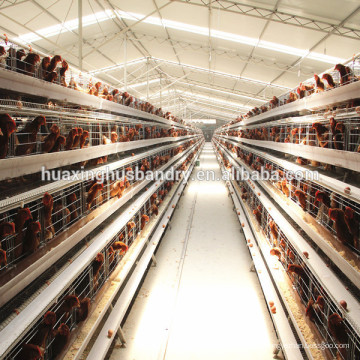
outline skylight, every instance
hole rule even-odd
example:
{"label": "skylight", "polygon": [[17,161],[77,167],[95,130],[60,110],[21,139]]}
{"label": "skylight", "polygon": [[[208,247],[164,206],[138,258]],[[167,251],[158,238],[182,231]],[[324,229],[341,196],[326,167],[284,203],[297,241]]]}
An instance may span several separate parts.
{"label": "skylight", "polygon": [[[308,50],[304,50],[293,47],[267,41],[262,40],[258,41],[258,39],[231,33],[221,31],[213,29],[211,29],[211,37],[234,42],[266,49],[291,55],[302,57],[308,55],[308,58],[332,64],[345,62],[346,59],[339,58],[312,52],[308,54]],[[209,28],[183,23],[181,22],[153,17],[148,17],[142,22],[159,26],[163,26],[177,30],[193,33],[198,35],[209,36]],[[143,18],[146,15],[118,10],[115,12],[121,17],[130,20],[137,21]]]}
{"label": "skylight", "polygon": [[209,70],[208,68],[204,68],[199,66],[192,65],[183,63],[183,61],[180,65],[178,62],[168,60],[164,60],[157,58],[151,58],[155,60],[163,62],[165,64],[171,64],[201,71],[209,73],[216,75],[227,77],[237,80],[241,80],[259,84],[263,85],[267,85],[273,87],[284,89],[292,89],[289,87],[275,84],[271,84],[268,82],[263,81],[245,77],[241,76],[242,77],[231,74],[215,70]]}
{"label": "skylight", "polygon": [[132,84],[128,84],[126,85],[130,88],[134,88],[143,86],[147,85],[148,82],[150,84],[155,83],[160,81],[160,79],[152,79],[154,80],[149,80],[149,82],[146,81],[138,83]]}
{"label": "skylight", "polygon": [[184,119],[185,122],[202,123],[205,124],[216,124],[216,119]]}
{"label": "skylight", "polygon": [[[310,59],[332,64],[345,62],[345,59],[326,55],[301,49],[272,42],[262,40],[258,41],[258,39],[213,29],[211,31],[211,37],[224,40],[252,46],[256,46],[273,51],[301,57],[306,56]],[[209,32],[208,28],[176,21],[150,16],[143,19],[146,15],[137,13],[127,12],[116,10],[116,14],[121,18],[134,21],[138,21],[142,19],[143,23],[151,24],[156,26],[160,26],[204,36],[209,36]],[[46,38],[69,31],[78,29],[78,18],[64,22],[63,25],[59,24],[38,30],[36,32]],[[83,17],[83,28],[93,24],[115,18],[114,13],[110,10],[106,10],[89,15]],[[22,42],[31,43],[42,38],[34,33],[29,33],[20,36],[17,40]]]}
{"label": "skylight", "polygon": [[[209,96],[203,95],[196,93],[192,93],[187,91],[177,90],[176,89],[176,94],[179,95],[186,97],[191,100],[193,101],[200,102],[199,99],[204,100],[202,103],[206,104],[208,105],[213,103],[218,104],[220,104],[226,107],[232,108],[237,110],[240,109],[251,109],[252,107],[253,106],[244,105],[237,103],[220,99]],[[170,90],[166,90],[162,92],[162,96],[166,96],[175,94],[174,93],[174,92]],[[152,98],[152,102],[155,99],[160,97],[160,94],[158,94]],[[167,100],[164,97],[163,100]],[[208,101],[205,103],[203,102]],[[145,98],[142,99],[145,100]]]}
{"label": "skylight", "polygon": [[[125,63],[121,63],[123,64],[120,64],[109,66],[95,70],[89,72],[89,74],[95,75],[101,73],[108,72],[114,70],[118,70],[125,67]],[[126,66],[130,66],[135,65],[144,62],[146,62],[146,58],[140,58],[127,62]]]}
{"label": "skylight", "polygon": [[[78,29],[78,18],[66,21],[62,24],[58,24],[38,30],[35,32],[29,33],[19,36],[16,40],[21,42],[30,43],[40,40],[44,37],[45,38],[49,38],[56,35]],[[96,23],[106,21],[110,19],[115,18],[115,16],[110,10],[105,11],[97,12],[93,14],[85,16],[82,19],[83,27],[87,27]],[[42,37],[37,35],[38,34],[42,35]]]}
{"label": "skylight", "polygon": [[235,107],[238,108],[243,108],[250,109],[253,107],[251,106],[243,105],[238,103],[230,102],[232,101],[223,100],[216,98],[208,96],[203,95],[196,93],[195,94],[187,91],[179,91],[177,92],[181,95],[186,95],[191,97],[197,99],[197,98],[207,100],[211,102],[216,102],[214,103],[222,104]]}
{"label": "skylight", "polygon": [[269,100],[264,100],[256,98],[249,96],[238,94],[231,92],[221,90],[210,87],[207,87],[191,83],[184,82],[180,81],[178,81],[178,84],[182,84],[187,86],[199,88],[206,90],[212,91],[220,93],[231,96],[243,98],[250,100],[258,101],[259,102],[265,103]]}

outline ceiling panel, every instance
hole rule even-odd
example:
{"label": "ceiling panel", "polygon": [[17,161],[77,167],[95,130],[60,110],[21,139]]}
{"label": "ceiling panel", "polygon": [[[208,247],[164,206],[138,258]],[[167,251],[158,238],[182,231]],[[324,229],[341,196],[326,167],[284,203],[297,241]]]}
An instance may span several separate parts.
{"label": "ceiling panel", "polygon": [[296,76],[298,75],[296,74],[291,74],[285,73],[287,74],[282,74],[279,79],[277,79],[274,83],[279,85],[288,86],[292,88],[294,88],[298,86],[300,82],[301,82],[307,79],[307,77],[305,78]]}
{"label": "ceiling panel", "polygon": [[282,0],[279,7],[280,12],[281,10],[304,16],[313,18],[320,19],[332,20],[336,25],[336,21],[340,22],[358,6],[359,2],[356,0],[315,0],[317,1],[309,0],[304,0],[300,1],[296,0]]}
{"label": "ceiling panel", "polygon": [[[111,3],[117,8],[123,11],[128,12],[132,12],[140,14],[144,14],[145,16],[156,10],[153,1],[135,0],[128,1],[116,0],[111,0]],[[151,16],[157,16],[157,14],[155,14]],[[103,2],[106,4],[107,1]]]}
{"label": "ceiling panel", "polygon": [[7,18],[3,16],[1,16],[1,10],[0,12],[0,29],[8,35],[9,37],[18,35],[24,31],[24,29],[22,26],[15,24],[12,20]]}
{"label": "ceiling panel", "polygon": [[337,36],[330,36],[326,41],[313,50],[320,53],[326,52],[327,55],[335,56],[341,58],[348,59],[352,58],[353,54],[358,54],[360,51],[360,40],[354,40],[346,38],[340,38]]}
{"label": "ceiling panel", "polygon": [[207,54],[199,53],[197,52],[195,56],[195,52],[192,52],[188,51],[183,53],[182,53],[180,57],[182,63],[188,64],[190,65],[197,66],[205,68],[208,68],[208,61],[209,59]]}
{"label": "ceiling panel", "polygon": [[274,68],[281,67],[285,65],[290,65],[299,59],[299,56],[298,56],[291,54],[286,54],[265,49],[261,48],[256,48],[254,51],[253,55],[256,57],[263,58],[278,64],[278,66],[274,66]]}
{"label": "ceiling panel", "polygon": [[162,38],[167,38],[166,32],[164,28],[161,26],[143,23],[139,23],[135,25],[134,26],[135,22],[130,20],[126,20],[127,25],[130,26],[134,25],[132,28],[136,34],[137,33],[150,36],[148,37],[154,36],[158,36]]}
{"label": "ceiling panel", "polygon": [[16,6],[6,8],[1,10],[0,14],[4,14],[9,17],[22,24],[24,24],[31,20],[33,17],[41,13],[41,10],[32,3],[30,2],[26,2],[20,4]]}
{"label": "ceiling panel", "polygon": [[260,35],[264,25],[266,24],[266,20],[259,19],[234,13],[227,12],[221,11],[214,7],[213,9],[212,24],[212,28],[220,31],[254,38],[258,38]]}
{"label": "ceiling panel", "polygon": [[246,63],[237,58],[232,59],[222,56],[217,55],[213,55],[213,62],[214,68],[218,71],[239,75],[243,69]]}
{"label": "ceiling panel", "polygon": [[[51,2],[47,1],[43,1],[36,0],[37,3],[47,10],[56,17],[60,19],[61,21],[75,19],[78,17],[77,10],[77,3],[71,0],[64,0]],[[42,24],[40,26],[45,27]]]}
{"label": "ceiling panel", "polygon": [[[296,67],[282,74],[282,70],[299,59],[299,55],[294,55],[292,51],[286,53],[258,47],[254,48],[253,42],[259,38],[266,24],[268,24],[261,40],[304,50],[310,49],[316,42],[321,42],[314,50],[319,53],[340,58],[349,58],[360,49],[360,41],[332,35],[322,42],[325,33],[225,11],[219,10],[216,2],[212,8],[211,27],[213,36],[211,40],[212,60],[209,66],[209,39],[208,35],[209,13],[207,6],[195,6],[185,2],[180,3],[166,0],[83,0],[83,16],[91,15],[110,8],[109,1],[116,7],[127,14],[123,21],[115,20],[122,28],[125,22],[138,36],[138,41],[130,31],[126,57],[128,61],[147,56],[199,67],[238,76],[240,75],[267,83],[280,75],[275,83],[282,86],[295,87],[300,82],[333,66],[333,64],[306,58],[301,61]],[[77,2],[72,0],[60,0],[52,2],[45,0],[33,0],[2,10],[9,16],[10,20],[0,16],[1,21],[0,26],[20,35],[30,32],[20,24],[26,24],[30,29],[37,30],[57,24],[55,17],[61,22],[77,19]],[[284,88],[266,87],[262,84],[209,73],[206,71],[190,70],[177,65],[163,64],[157,69],[149,73],[150,79],[156,78],[163,71],[176,78],[182,77],[185,71],[189,77],[183,81],[196,82],[205,88],[193,88],[194,93],[229,99],[233,102],[242,102],[254,106],[260,102],[205,89],[213,85],[230,92],[234,89],[252,95],[259,94],[268,98],[286,92]],[[325,21],[337,25],[360,5],[358,0],[280,0],[241,0],[241,3],[273,10],[276,4],[279,11]],[[89,44],[83,44],[84,69],[92,70],[123,63],[125,59],[122,34],[98,49],[106,56],[93,51],[92,46],[97,46],[104,43],[120,31],[113,18],[83,27],[83,35]],[[58,53],[73,64],[78,64],[78,36],[69,32],[36,41],[36,45],[49,54]],[[146,69],[138,65],[128,67],[128,82],[144,82]],[[123,68],[100,75],[102,79],[115,84],[125,78]],[[151,14],[150,18],[135,25],[135,20],[125,19],[131,13],[136,13],[140,17]],[[155,8],[167,5],[160,12],[163,19],[173,21],[167,28],[159,25],[159,15]],[[346,23],[360,29],[360,11]],[[188,86],[178,82],[171,86],[182,90],[190,91]],[[151,84],[151,92],[158,92],[160,82]],[[130,90],[138,95],[137,91],[146,92],[146,85]],[[41,11],[36,2],[48,10],[54,17]],[[173,40],[177,57],[167,35]],[[235,35],[232,40],[226,39],[228,33]],[[163,86],[174,80],[170,78]],[[18,21],[20,25],[15,24],[11,19]],[[182,30],[173,26],[184,26]],[[186,25],[191,25],[199,28],[192,28]],[[154,20],[157,24],[149,24]]]}
{"label": "ceiling panel", "polygon": [[252,94],[256,94],[262,90],[264,86],[263,84],[256,83],[250,82],[243,80],[238,80],[235,85],[234,89],[240,91]]}
{"label": "ceiling panel", "polygon": [[356,29],[360,29],[360,11],[359,11],[354,15],[347,21],[345,25],[348,27]]}
{"label": "ceiling panel", "polygon": [[321,73],[329,69],[335,67],[330,64],[320,63],[317,61],[306,58],[302,60],[300,67],[298,67],[297,66],[298,70],[300,68],[301,74],[301,76],[307,78],[312,77],[314,73]]}
{"label": "ceiling panel", "polygon": [[[161,64],[159,68],[161,70],[165,73],[175,77],[180,77],[184,75],[184,72],[181,67],[178,67],[170,66],[166,64]],[[160,61],[156,63],[159,64],[162,62]]]}
{"label": "ceiling panel", "polygon": [[153,57],[155,57],[167,59],[173,61],[177,61],[175,54],[171,46],[170,47],[167,43],[159,44],[155,42],[146,42],[148,43],[144,43],[144,44],[146,48]]}
{"label": "ceiling panel", "polygon": [[[318,41],[326,35],[324,33],[304,28],[297,27],[279,23],[272,22],[270,21],[266,30],[262,38],[262,40],[268,41],[305,50],[309,49]],[[280,53],[275,53],[275,56],[282,54]]]}
{"label": "ceiling panel", "polygon": [[190,24],[203,27],[208,27],[208,13],[206,8],[202,7],[194,6],[187,4],[176,2],[172,2],[170,5],[161,10],[161,14],[164,19],[180,22],[187,24]]}
{"label": "ceiling panel", "polygon": [[270,81],[279,74],[282,72],[279,70],[268,69],[264,67],[260,67],[254,64],[248,64],[243,74],[244,77],[246,77],[263,81],[267,82]]}

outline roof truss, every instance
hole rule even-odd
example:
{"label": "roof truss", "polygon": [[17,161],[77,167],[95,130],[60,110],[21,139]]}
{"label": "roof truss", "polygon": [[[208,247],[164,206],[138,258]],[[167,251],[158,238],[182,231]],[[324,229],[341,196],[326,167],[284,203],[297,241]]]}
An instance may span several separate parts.
{"label": "roof truss", "polygon": [[313,30],[325,33],[332,33],[336,35],[358,40],[360,39],[360,29],[354,29],[346,26],[345,24],[339,25],[324,21],[321,21],[307,17],[301,16],[267,8],[250,5],[229,0],[172,0],[172,1],[199,6],[216,8],[221,10],[238,14],[271,21]]}

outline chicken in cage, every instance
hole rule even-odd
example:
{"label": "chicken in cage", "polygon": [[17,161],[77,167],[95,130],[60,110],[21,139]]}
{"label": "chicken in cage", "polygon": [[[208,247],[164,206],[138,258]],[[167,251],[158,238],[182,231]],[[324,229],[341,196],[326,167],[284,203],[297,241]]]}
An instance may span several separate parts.
{"label": "chicken in cage", "polygon": [[[1,271],[9,269],[21,260],[35,252],[39,248],[45,245],[51,240],[60,234],[86,215],[88,211],[92,211],[114,197],[120,198],[126,190],[134,183],[135,179],[129,181],[126,176],[119,180],[107,181],[100,183],[95,180],[89,180],[82,183],[68,187],[60,191],[51,194],[45,193],[42,198],[26,205],[22,210],[12,211],[4,217],[0,224],[1,234]],[[154,170],[170,160],[172,149],[161,151],[158,155],[133,162],[121,169],[125,172],[137,168],[144,172]],[[157,213],[157,204],[152,203],[152,212]],[[129,231],[132,239],[135,231]]]}
{"label": "chicken in cage", "polygon": [[359,132],[358,113],[352,118],[337,120],[332,116],[327,120],[323,119],[309,124],[303,123],[297,124],[285,125],[280,122],[277,126],[266,125],[260,128],[249,128],[243,127],[238,131],[229,131],[228,135],[250,140],[271,141],[279,143],[290,143],[300,145],[316,146],[322,148],[347,151],[354,152],[358,152],[359,148],[358,138]]}
{"label": "chicken in cage", "polygon": [[[174,184],[173,182],[169,181],[164,183],[154,192],[133,217],[113,238],[106,246],[79,275],[76,279],[58,299],[57,303],[48,311],[44,315],[24,338],[26,340],[19,343],[12,352],[9,358],[15,358],[27,355],[27,351],[39,349],[44,359],[54,359],[62,352],[68,343],[71,331],[80,323],[86,320],[91,313],[93,301],[98,293],[117,266],[137,237],[146,227],[149,222],[151,217],[158,215],[158,208],[163,203],[159,200],[164,200]],[[52,196],[46,193],[43,198],[47,205],[51,202]],[[75,192],[71,192],[65,197],[66,201]],[[75,202],[74,198],[70,198],[70,206]],[[27,216],[28,218],[30,212],[26,211]]]}
{"label": "chicken in cage", "polygon": [[[344,310],[346,313],[346,302],[334,303],[333,299],[327,294],[322,285],[310,270],[296,250],[281,229],[275,222],[267,211],[262,205],[251,186],[247,181],[240,181],[239,184],[242,194],[246,194],[246,197],[242,198],[247,204],[254,220],[264,232],[265,236],[269,243],[270,251],[270,255],[276,256],[289,275],[290,279],[294,285],[294,289],[298,295],[303,307],[302,310],[305,314],[316,326],[324,340],[334,345],[328,349],[332,356],[342,359],[356,359],[360,353],[360,339],[354,332],[350,324],[341,315]],[[309,255],[303,253],[305,257]]]}
{"label": "chicken in cage", "polygon": [[157,108],[149,103],[140,100],[131,95],[127,92],[120,92],[120,90],[102,82],[96,80],[70,68],[66,60],[59,55],[49,56],[42,57],[31,49],[28,53],[22,48],[6,40],[6,45],[0,47],[0,62],[1,66],[9,70],[22,74],[38,78],[47,82],[55,84],[101,98],[105,100],[117,103],[148,113],[152,114],[177,122],[182,121],[168,112],[164,114],[161,108]]}
{"label": "chicken in cage", "polygon": [[359,80],[360,73],[359,68],[355,65],[359,58],[358,56],[353,61],[346,64],[336,64],[334,68],[323,73],[320,78],[319,74],[314,74],[314,79],[300,83],[299,86],[280,96],[279,97],[273,96],[272,100],[261,106],[260,108],[256,107],[252,108],[248,113],[235,119],[231,124],[240,122],[244,119],[248,119],[266,112],[269,110],[285,105],[312,95],[326,91],[330,91],[335,88],[346,85]]}
{"label": "chicken in cage", "polygon": [[[175,136],[184,136],[189,135],[187,131],[182,131],[175,132],[172,128],[168,131],[164,128],[152,127],[158,130],[148,132],[143,130],[143,124],[122,126],[118,123],[103,122],[103,125],[79,119],[65,120],[55,116],[46,116],[41,115],[31,118],[17,114],[14,119],[8,114],[4,113],[0,115],[0,127],[2,134],[0,141],[0,154],[1,158],[47,153],[52,153],[64,150],[65,151],[88,148],[89,146],[108,145],[120,142],[126,142],[156,138],[161,138]],[[107,162],[107,156],[93,159],[80,163],[83,166],[88,165],[93,166]]]}
{"label": "chicken in cage", "polygon": [[[349,201],[339,194],[329,190],[312,181],[306,180],[296,180],[286,169],[281,167],[276,164],[258,156],[256,158],[249,152],[245,150],[237,148],[237,153],[240,158],[244,158],[246,164],[251,166],[254,170],[260,172],[265,166],[265,169],[278,172],[279,177],[279,181],[269,180],[272,184],[286,196],[299,205],[302,209],[310,214],[327,229],[336,235],[340,242],[351,248],[356,253],[358,253],[359,222],[358,217],[358,204],[353,201]],[[330,210],[339,209],[333,213],[334,220],[330,218]],[[334,219],[338,213],[339,220]]]}

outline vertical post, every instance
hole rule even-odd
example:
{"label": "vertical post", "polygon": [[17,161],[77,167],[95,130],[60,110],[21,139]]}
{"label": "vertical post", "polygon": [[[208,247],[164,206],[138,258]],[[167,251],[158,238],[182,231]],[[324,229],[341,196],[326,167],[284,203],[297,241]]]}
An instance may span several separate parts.
{"label": "vertical post", "polygon": [[162,80],[161,82],[162,78],[162,74],[160,72],[160,106],[158,107],[162,108]]}
{"label": "vertical post", "polygon": [[127,90],[127,35],[125,32],[124,39],[124,88],[126,92]]}
{"label": "vertical post", "polygon": [[147,69],[146,67],[147,75],[147,81],[146,79],[147,83],[147,101],[149,101],[149,58],[147,58]]}
{"label": "vertical post", "polygon": [[79,55],[78,53],[79,61],[79,68],[81,72],[82,70],[82,65],[83,55],[82,51],[83,39],[82,26],[83,28],[82,19],[82,0],[78,0],[78,37]]}
{"label": "vertical post", "polygon": [[209,25],[208,34],[209,54],[209,70],[211,70],[212,60],[212,46],[211,37],[212,19],[212,2],[213,1],[209,0],[208,7],[209,8],[208,15],[208,27]]}

